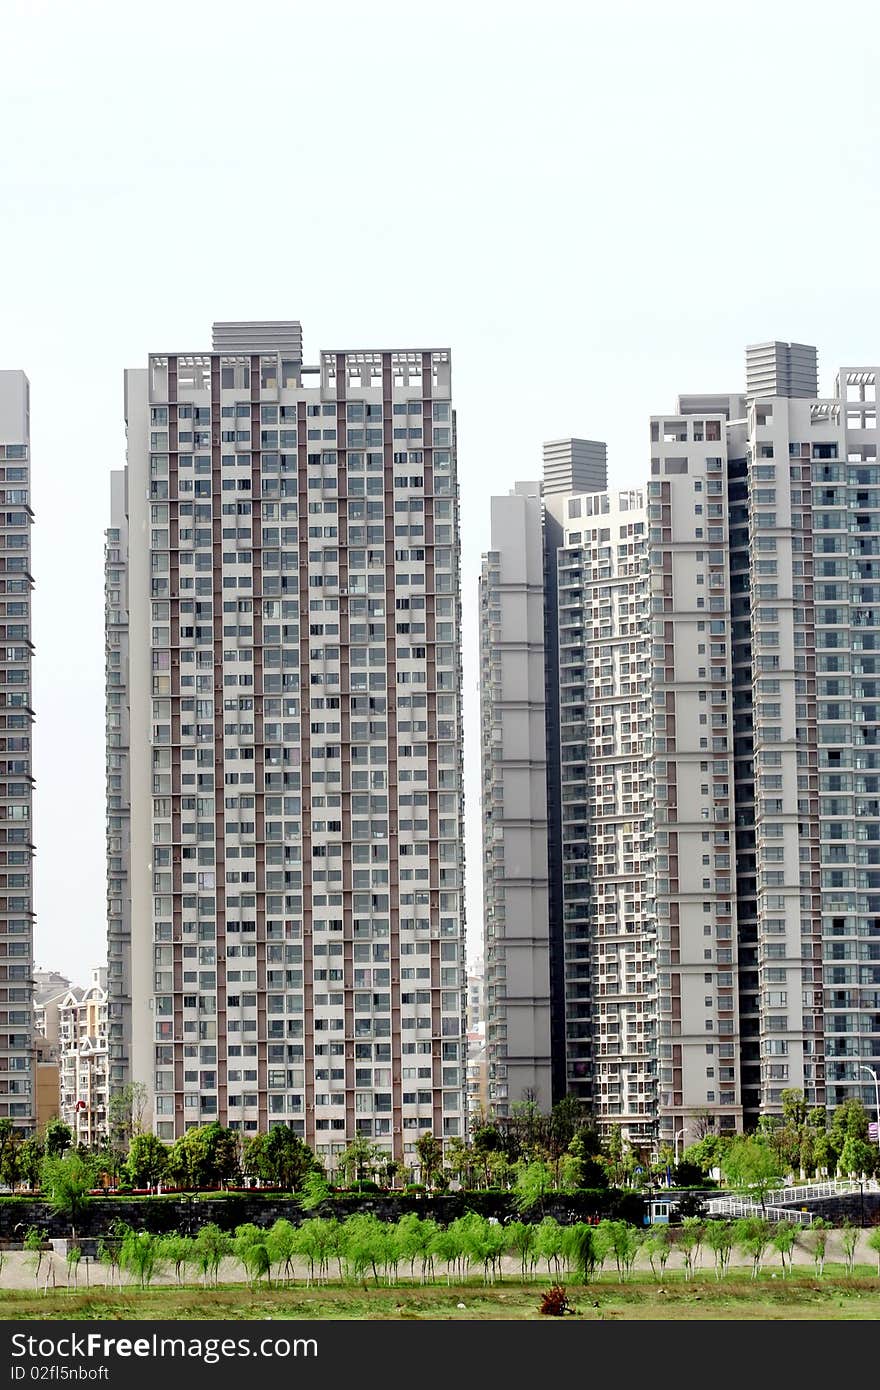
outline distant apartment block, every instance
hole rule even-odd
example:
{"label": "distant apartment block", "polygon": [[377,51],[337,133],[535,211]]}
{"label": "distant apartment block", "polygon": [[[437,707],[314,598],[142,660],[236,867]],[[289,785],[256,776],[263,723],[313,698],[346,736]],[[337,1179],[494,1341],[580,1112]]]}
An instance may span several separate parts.
{"label": "distant apartment block", "polygon": [[33,721],[31,690],[32,647],[30,617],[33,581],[31,573],[30,417],[29,382],[22,371],[0,370],[0,633],[4,642],[0,667],[0,1118],[11,1118],[17,1128],[29,1132],[35,1125],[33,996],[33,871],[31,726]]}
{"label": "distant apartment block", "polygon": [[126,373],[127,464],[123,486],[114,479],[112,526],[107,537],[109,1018],[112,1082],[144,1081],[157,1134],[165,1140],[214,1118],[246,1134],[285,1123],[329,1161],[360,1133],[401,1161],[414,1161],[416,1139],[427,1129],[441,1139],[464,1134],[466,1109],[465,956],[458,495],[449,352],[445,349],[326,351],[311,366],[304,358],[299,323],[215,324],[212,348],[150,353],[146,367]]}
{"label": "distant apartment block", "polygon": [[469,964],[467,970],[467,992],[466,1017],[468,1032],[477,1027],[484,1018],[485,1006],[485,978],[483,958],[480,956]]}
{"label": "distant apartment block", "polygon": [[36,1032],[57,1055],[59,1040],[59,1016],[60,1006],[71,987],[71,982],[67,977],[56,971],[34,970],[33,976],[34,1027]]}
{"label": "distant apartment block", "polygon": [[[830,398],[818,395],[815,348],[775,342],[746,350],[746,392],[680,396],[675,411],[651,417],[650,474],[641,491],[595,491],[592,476],[565,492],[551,463],[543,498],[544,660],[548,671],[544,751],[524,753],[522,775],[547,767],[549,864],[547,938],[551,966],[553,1095],[579,1094],[604,1126],[617,1122],[639,1142],[693,1136],[706,1124],[733,1131],[779,1111],[783,1089],[801,1087],[811,1105],[835,1105],[853,1094],[873,1105],[873,1084],[864,1071],[880,1054],[880,863],[880,647],[880,467],[877,460],[877,366],[841,368]],[[514,1015],[518,1002],[505,991],[494,897],[504,890],[493,875],[496,805],[487,788],[487,752],[517,726],[491,685],[503,646],[485,616],[481,641],[484,720],[484,830],[487,845],[486,966],[489,989],[490,1104],[500,1111],[518,1096],[493,1093],[492,1021]],[[493,550],[486,558],[480,600],[499,565],[493,513]],[[531,630],[522,618],[513,636],[523,643]]]}
{"label": "distant apartment block", "polygon": [[530,1095],[546,1108],[550,1103],[550,952],[548,906],[548,849],[545,699],[544,565],[541,497],[538,485],[522,484],[508,496],[492,499],[491,550],[484,556],[480,581],[480,639],[485,983],[488,1097],[497,1115],[508,1115],[511,1101]]}
{"label": "distant apartment block", "polygon": [[129,673],[128,626],[128,532],[125,470],[111,472],[110,509],[111,524],[105,534],[105,702],[107,928],[108,936],[108,1044],[110,1085],[116,1092],[131,1082],[130,1054],[132,1021],[130,844]]}
{"label": "distant apartment block", "polygon": [[467,1036],[467,1107],[470,1120],[483,1120],[489,1116],[490,1111],[488,1093],[488,1062],[485,1024],[481,1024],[469,1030]]}
{"label": "distant apartment block", "polygon": [[38,1133],[42,1131],[50,1120],[60,1117],[60,1074],[58,1050],[36,1031],[34,1036],[35,1052],[35,1125]]}
{"label": "distant apartment block", "polygon": [[108,1076],[107,999],[107,967],[93,969],[91,983],[87,988],[71,987],[62,1002],[59,1017],[60,1115],[74,1130],[75,1142],[90,1146],[99,1143],[108,1133],[109,1080]]}

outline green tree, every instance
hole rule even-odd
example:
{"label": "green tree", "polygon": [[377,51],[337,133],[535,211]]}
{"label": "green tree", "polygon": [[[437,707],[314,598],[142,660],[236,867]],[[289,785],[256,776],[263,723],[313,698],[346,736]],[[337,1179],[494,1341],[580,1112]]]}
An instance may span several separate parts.
{"label": "green tree", "polygon": [[442,1164],[443,1151],[441,1142],[429,1131],[425,1131],[416,1141],[416,1146],[422,1180],[426,1187],[431,1188]]}
{"label": "green tree", "polygon": [[125,1155],[109,1136],[104,1136],[94,1151],[96,1175],[98,1183],[113,1188],[117,1186]]}
{"label": "green tree", "polygon": [[587,1151],[588,1147],[583,1131],[579,1131],[569,1143],[567,1153],[562,1157],[561,1178],[567,1190],[606,1188],[609,1183],[606,1168],[596,1156]]}
{"label": "green tree", "polygon": [[722,1159],[730,1145],[730,1137],[711,1133],[689,1146],[682,1152],[682,1160],[699,1168],[702,1174],[707,1174],[712,1168],[721,1166]]}
{"label": "green tree", "polygon": [[782,1175],[778,1157],[769,1146],[757,1137],[741,1137],[732,1142],[721,1160],[721,1168],[727,1182],[731,1188],[760,1203],[763,1213],[765,1209],[767,1193],[780,1184]]}
{"label": "green tree", "polygon": [[763,1116],[759,1122],[758,1132],[775,1154],[782,1170],[798,1171],[801,1165],[801,1155],[804,1144],[804,1134],[808,1126],[809,1110],[802,1090],[788,1087],[781,1092],[782,1114],[777,1116]]}
{"label": "green tree", "polygon": [[0,1182],[14,1191],[19,1175],[19,1141],[12,1122],[8,1117],[1,1117],[0,1122]]}
{"label": "green tree", "polygon": [[327,1200],[331,1193],[331,1188],[322,1171],[314,1169],[305,1175],[299,1195],[299,1205],[305,1211],[310,1211],[319,1208],[323,1202]]}
{"label": "green tree", "polygon": [[147,1288],[162,1264],[162,1260],[159,1237],[148,1231],[136,1231],[129,1229],[123,1238],[120,1259],[121,1267],[127,1271],[133,1279],[137,1280],[142,1288]]}
{"label": "green tree", "polygon": [[77,1244],[71,1243],[68,1247],[66,1254],[66,1260],[68,1271],[68,1287],[70,1287],[72,1273],[73,1279],[73,1288],[78,1288],[78,1270],[83,1254],[81,1246]]}
{"label": "green tree", "polygon": [[26,1183],[29,1189],[33,1190],[39,1183],[42,1163],[45,1151],[42,1139],[37,1136],[32,1136],[21,1142],[18,1151],[18,1167],[20,1181]]}
{"label": "green tree", "polygon": [[43,1136],[45,1153],[47,1157],[57,1158],[62,1156],[73,1144],[73,1129],[58,1118],[48,1120]]}
{"label": "green tree", "polygon": [[473,1149],[476,1163],[482,1171],[484,1183],[487,1187],[490,1183],[492,1157],[496,1155],[508,1156],[508,1147],[504,1133],[496,1123],[485,1123],[475,1127],[473,1134]]}
{"label": "green tree", "polygon": [[266,1230],[250,1222],[237,1227],[232,1243],[233,1252],[244,1268],[252,1287],[256,1287],[262,1277],[266,1277],[268,1283],[271,1287],[271,1267],[272,1261],[269,1242]]}
{"label": "green tree", "polygon": [[657,1278],[657,1270],[655,1264],[655,1257],[659,1264],[661,1278],[663,1275],[672,1250],[670,1234],[670,1228],[666,1225],[658,1224],[650,1227],[646,1233],[643,1243],[643,1247],[648,1257],[652,1272]]}
{"label": "green tree", "polygon": [[553,1189],[553,1174],[547,1163],[537,1160],[519,1165],[514,1190],[514,1204],[519,1212],[530,1212],[537,1208],[543,1215],[545,1199]]}
{"label": "green tree", "polygon": [[168,1147],[151,1132],[139,1132],[132,1137],[124,1168],[126,1176],[134,1187],[154,1186],[166,1173],[168,1166]]}
{"label": "green tree", "polygon": [[493,1282],[497,1265],[500,1261],[506,1238],[502,1227],[493,1225],[483,1216],[475,1212],[470,1212],[460,1220],[459,1232],[463,1250],[470,1264],[482,1265],[484,1283]]}
{"label": "green tree", "polygon": [[244,1137],[242,1148],[241,1170],[244,1176],[257,1178],[263,1181],[267,1180],[265,1172],[265,1147],[268,1135],[265,1131]]}
{"label": "green tree", "polygon": [[97,1248],[97,1255],[100,1262],[107,1264],[109,1269],[110,1281],[111,1288],[120,1271],[121,1253],[123,1241],[130,1228],[124,1221],[117,1220],[111,1223],[110,1229],[99,1238]]}
{"label": "green tree", "polygon": [[877,1261],[878,1277],[880,1277],[880,1226],[874,1226],[871,1230],[867,1237],[867,1244],[870,1249],[873,1250],[877,1257]]}
{"label": "green tree", "polygon": [[53,1211],[67,1218],[70,1222],[72,1240],[76,1239],[76,1225],[89,1203],[89,1193],[94,1181],[93,1164],[84,1160],[78,1153],[73,1152],[60,1157],[47,1154],[43,1161],[41,1169],[41,1188]]}
{"label": "green tree", "polygon": [[415,1277],[414,1268],[416,1259],[422,1255],[424,1248],[423,1223],[421,1218],[415,1213],[406,1213],[398,1219],[396,1226],[396,1244],[400,1260],[409,1264],[411,1280]]}
{"label": "green tree", "polygon": [[189,1129],[175,1141],[168,1154],[168,1173],[180,1185],[196,1189],[224,1186],[240,1172],[239,1140],[237,1133],[214,1122]]}
{"label": "green tree", "polygon": [[569,1268],[575,1270],[583,1283],[587,1284],[591,1279],[595,1271],[596,1261],[596,1253],[593,1227],[584,1222],[578,1222],[566,1227],[563,1234],[563,1251]]}
{"label": "green tree", "polygon": [[178,1285],[182,1284],[186,1265],[193,1262],[193,1251],[194,1241],[192,1237],[176,1232],[172,1232],[159,1237],[158,1249],[159,1257],[163,1264],[167,1264],[174,1267],[175,1275]]}
{"label": "green tree", "polygon": [[839,1160],[842,1156],[847,1139],[856,1139],[867,1142],[869,1121],[867,1112],[861,1101],[856,1098],[850,1098],[837,1107],[833,1114],[829,1130],[829,1137]]}
{"label": "green tree", "polygon": [[807,1123],[808,1115],[808,1107],[802,1090],[795,1088],[786,1088],[781,1091],[780,1098],[782,1105],[782,1115],[784,1123],[798,1130]]}
{"label": "green tree", "polygon": [[431,1218],[421,1218],[416,1229],[416,1237],[419,1243],[419,1256],[421,1264],[420,1278],[423,1283],[427,1281],[429,1275],[432,1282],[434,1278],[434,1242],[438,1227],[436,1222]]}
{"label": "green tree", "polygon": [[432,1263],[436,1260],[445,1265],[447,1285],[450,1284],[454,1265],[459,1253],[459,1248],[457,1236],[452,1226],[447,1227],[435,1226],[430,1243],[430,1256]]}
{"label": "green tree", "polygon": [[731,1223],[726,1220],[709,1220],[705,1223],[704,1232],[705,1243],[713,1253],[714,1258],[716,1278],[720,1279],[724,1278],[728,1268],[734,1244],[734,1231]]}
{"label": "green tree", "polygon": [[361,1281],[368,1270],[372,1271],[375,1283],[379,1284],[379,1268],[383,1261],[385,1248],[383,1225],[374,1215],[367,1213],[355,1213],[343,1223],[343,1249],[345,1266],[349,1277]]}
{"label": "green tree", "polygon": [[29,1252],[32,1258],[36,1286],[39,1280],[40,1270],[42,1263],[45,1245],[45,1234],[35,1226],[31,1225],[25,1233],[23,1240],[23,1247],[25,1251]]}
{"label": "green tree", "polygon": [[348,1185],[372,1178],[375,1167],[381,1156],[380,1151],[366,1136],[358,1133],[340,1156],[338,1163],[344,1182]]}
{"label": "green tree", "polygon": [[560,1271],[560,1258],[563,1252],[563,1229],[553,1217],[545,1216],[535,1229],[535,1248],[537,1259],[546,1262],[549,1276]]}
{"label": "green tree", "polygon": [[402,1163],[390,1157],[382,1166],[381,1170],[381,1174],[385,1188],[393,1190],[397,1179],[405,1170]]}
{"label": "green tree", "polygon": [[188,1151],[182,1142],[182,1138],[179,1138],[167,1146],[166,1170],[165,1175],[167,1180],[179,1189],[185,1189],[198,1185],[191,1181],[191,1168]]}
{"label": "green tree", "polygon": [[232,1254],[232,1240],[229,1234],[221,1230],[214,1222],[201,1226],[194,1240],[193,1257],[195,1266],[201,1274],[205,1283],[217,1283],[222,1260]]}
{"label": "green tree", "polygon": [[514,1166],[510,1161],[505,1152],[499,1150],[491,1152],[486,1155],[486,1169],[492,1186],[501,1188],[509,1186],[514,1176]]}
{"label": "green tree", "polygon": [[836,1171],[839,1154],[831,1135],[825,1130],[814,1129],[812,1133],[812,1150],[816,1170],[827,1172],[832,1178]]}
{"label": "green tree", "polygon": [[828,1240],[832,1227],[830,1222],[821,1217],[816,1217],[806,1234],[812,1250],[817,1277],[822,1278],[824,1274]]}
{"label": "green tree", "polygon": [[801,1133],[800,1144],[798,1155],[798,1164],[802,1172],[807,1178],[814,1175],[817,1167],[816,1146],[816,1131],[809,1125],[805,1125]]}
{"label": "green tree", "polygon": [[618,1273],[622,1281],[629,1277],[641,1244],[642,1234],[639,1229],[622,1220],[601,1221],[600,1227],[615,1257]]}
{"label": "green tree", "polygon": [[535,1238],[535,1227],[531,1222],[513,1221],[506,1225],[505,1230],[509,1249],[519,1257],[520,1261],[522,1282],[525,1282],[527,1271],[531,1270],[534,1256]]}
{"label": "green tree", "polygon": [[752,1260],[752,1278],[757,1280],[764,1257],[772,1241],[773,1227],[770,1222],[763,1218],[752,1217],[739,1219],[734,1226],[734,1240],[737,1247]]}
{"label": "green tree", "polygon": [[783,1278],[791,1272],[793,1261],[793,1253],[799,1237],[799,1229],[794,1222],[783,1220],[776,1224],[772,1238],[773,1245],[780,1254]]}
{"label": "green tree", "polygon": [[550,1123],[543,1117],[533,1096],[525,1095],[523,1099],[512,1103],[509,1129],[518,1151],[518,1155],[533,1157],[540,1146],[545,1148],[550,1134]]}
{"label": "green tree", "polygon": [[845,1221],[841,1230],[841,1243],[844,1257],[845,1273],[851,1277],[854,1271],[855,1255],[860,1233],[859,1228],[848,1220]]}
{"label": "green tree", "polygon": [[267,1243],[271,1263],[278,1266],[279,1278],[283,1270],[285,1282],[289,1282],[293,1272],[293,1262],[297,1250],[296,1229],[287,1218],[278,1218],[267,1233]]}
{"label": "green tree", "polygon": [[683,1259],[686,1279],[690,1280],[699,1263],[699,1256],[704,1234],[702,1221],[695,1217],[686,1217],[676,1235],[675,1248],[681,1252]]}
{"label": "green tree", "polygon": [[310,1218],[295,1228],[295,1253],[306,1262],[308,1271],[307,1276],[307,1287],[311,1285],[315,1278],[317,1269],[319,1278],[323,1273],[323,1263],[326,1233],[323,1228],[330,1224],[318,1218]]}
{"label": "green tree", "polygon": [[855,1176],[863,1174],[871,1174],[875,1171],[877,1160],[877,1146],[864,1139],[849,1134],[844,1141],[839,1160],[839,1168],[848,1176]]}
{"label": "green tree", "polygon": [[141,1133],[148,1100],[148,1088],[143,1082],[135,1081],[125,1085],[114,1091],[110,1098],[108,1108],[108,1125],[110,1142],[122,1153],[128,1152],[132,1138]]}
{"label": "green tree", "polygon": [[301,1186],[307,1174],[316,1170],[316,1160],[312,1151],[288,1125],[276,1125],[266,1133],[255,1135],[246,1140],[243,1156],[243,1169],[247,1172],[286,1191],[297,1191]]}
{"label": "green tree", "polygon": [[445,1163],[453,1178],[463,1186],[467,1186],[470,1180],[475,1156],[470,1146],[459,1136],[454,1136],[446,1141],[445,1152]]}
{"label": "green tree", "polygon": [[609,1173],[612,1183],[616,1186],[620,1185],[625,1175],[624,1152],[624,1145],[621,1127],[617,1125],[612,1125],[608,1133],[606,1150]]}
{"label": "green tree", "polygon": [[[550,1137],[554,1152],[559,1153],[570,1148],[572,1141],[580,1134],[585,1118],[585,1104],[579,1097],[568,1095],[558,1101],[552,1108],[550,1119]],[[581,1144],[584,1145],[585,1141],[581,1135]]]}

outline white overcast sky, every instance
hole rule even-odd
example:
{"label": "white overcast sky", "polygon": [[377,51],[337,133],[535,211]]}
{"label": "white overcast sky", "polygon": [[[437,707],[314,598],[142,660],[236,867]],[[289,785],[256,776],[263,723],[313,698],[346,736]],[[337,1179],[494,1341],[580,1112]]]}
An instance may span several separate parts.
{"label": "white overcast sky", "polygon": [[324,347],[451,347],[459,427],[463,562],[469,934],[473,950],[481,932],[476,586],[481,551],[488,546],[488,497],[539,471],[542,440],[574,434],[608,440],[612,481],[630,485],[646,473],[648,413],[672,408],[676,392],[740,388],[745,344],[776,336],[818,344],[822,390],[830,391],[836,366],[880,362],[880,6],[866,3],[683,3],[525,3],[243,0],[0,0],[0,368],[24,368],[32,383],[34,574],[37,966],[59,968],[81,980],[105,956],[102,533],[108,518],[108,472],[123,462],[122,373],[152,350],[208,347],[213,319],[296,317],[303,321],[307,359]]}

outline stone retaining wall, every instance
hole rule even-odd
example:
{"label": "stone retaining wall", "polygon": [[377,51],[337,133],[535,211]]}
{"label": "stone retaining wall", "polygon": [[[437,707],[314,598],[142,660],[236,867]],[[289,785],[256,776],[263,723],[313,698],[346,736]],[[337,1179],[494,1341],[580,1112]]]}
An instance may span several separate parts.
{"label": "stone retaining wall", "polygon": [[[92,1198],[77,1225],[78,1236],[95,1237],[108,1232],[114,1221],[122,1221],[134,1228],[160,1234],[176,1231],[189,1235],[210,1221],[228,1231],[248,1221],[263,1228],[284,1217],[295,1225],[313,1216],[344,1218],[356,1212],[370,1212],[385,1221],[394,1221],[409,1211],[448,1224],[471,1209],[503,1221],[518,1215],[511,1193],[451,1193],[428,1196],[389,1194],[341,1196],[325,1202],[317,1210],[304,1213],[295,1196],[253,1192],[189,1196]],[[603,1193],[557,1194],[522,1219],[537,1221],[549,1214],[562,1223],[614,1215],[640,1225],[644,1203],[637,1193],[612,1191]],[[62,1239],[70,1235],[70,1220],[52,1212],[48,1204],[38,1198],[16,1196],[0,1198],[0,1243],[19,1243],[28,1227],[36,1226],[50,1238]]]}

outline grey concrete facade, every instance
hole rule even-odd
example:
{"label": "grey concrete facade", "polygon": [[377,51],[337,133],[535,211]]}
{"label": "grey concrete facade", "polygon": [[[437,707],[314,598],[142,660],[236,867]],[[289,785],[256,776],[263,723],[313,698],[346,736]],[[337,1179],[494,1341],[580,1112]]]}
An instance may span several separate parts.
{"label": "grey concrete facade", "polygon": [[30,1132],[35,1126],[35,1050],[33,1019],[33,790],[31,732],[33,726],[31,612],[31,535],[30,386],[22,371],[0,370],[0,630],[3,640],[0,665],[0,1118],[9,1118],[17,1129]]}
{"label": "grey concrete facade", "polygon": [[[747,392],[681,395],[674,410],[651,418],[650,474],[643,498],[601,490],[582,494],[556,477],[543,489],[545,718],[552,1091],[580,1095],[603,1126],[619,1124],[634,1141],[692,1140],[708,1125],[729,1132],[780,1112],[786,1088],[802,1089],[809,1105],[836,1105],[852,1095],[874,1107],[872,1068],[880,1072],[880,484],[876,366],[842,368],[829,398],[818,396],[814,347],[773,342],[747,349]],[[505,714],[495,705],[495,729],[484,728],[484,748],[503,738]],[[575,453],[555,443],[553,460]]]}
{"label": "grey concrete facade", "polygon": [[508,497],[491,499],[491,550],[484,556],[480,584],[481,719],[484,913],[489,1106],[496,1115],[509,1116],[512,1103],[533,1098],[545,1112],[551,1105],[548,857],[544,632],[544,563],[541,489],[538,483],[520,483]]}
{"label": "grey concrete facade", "polygon": [[815,398],[819,395],[818,380],[817,352],[814,346],[804,344],[774,341],[746,347],[746,394],[750,400],[760,397]]}
{"label": "grey concrete facade", "polygon": [[131,1082],[131,937],[130,840],[131,775],[130,758],[128,589],[128,528],[125,470],[116,470],[111,474],[110,525],[105,534],[105,690],[106,712],[106,834],[108,975],[107,1038],[109,1083],[112,1091],[117,1093]]}

